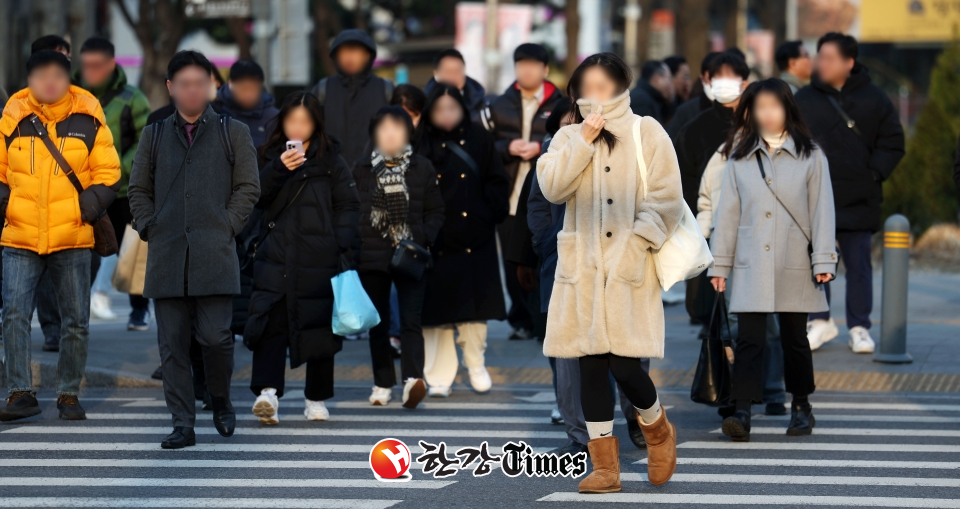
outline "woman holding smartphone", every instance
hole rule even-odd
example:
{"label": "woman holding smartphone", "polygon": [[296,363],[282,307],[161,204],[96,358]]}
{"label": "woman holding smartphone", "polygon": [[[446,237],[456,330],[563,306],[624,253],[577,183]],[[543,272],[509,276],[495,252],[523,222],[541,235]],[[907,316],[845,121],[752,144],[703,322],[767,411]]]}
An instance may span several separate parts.
{"label": "woman holding smartphone", "polygon": [[257,207],[264,210],[253,269],[254,279],[244,342],[253,352],[251,389],[257,397],[252,410],[262,424],[278,424],[279,399],[284,394],[284,377],[288,348],[291,369],[306,363],[305,405],[304,416],[309,420],[326,420],[330,416],[323,402],[334,395],[334,354],[342,348],[342,337],[332,334],[333,293],[330,279],[339,273],[358,234],[359,199],[350,168],[340,155],[340,141],[324,134],[322,109],[316,97],[307,92],[295,92],[286,98],[276,118],[274,129],[263,147],[260,177],[261,195]]}
{"label": "woman holding smartphone", "polygon": [[724,175],[715,228],[711,240],[715,264],[708,272],[715,290],[725,292],[727,278],[731,278],[730,312],[738,314],[739,334],[734,356],[732,397],[737,411],[724,420],[722,430],[735,441],[750,441],[750,404],[761,403],[767,315],[775,312],[779,319],[784,361],[786,390],[793,395],[787,435],[810,435],[815,423],[808,397],[815,389],[812,356],[806,333],[807,313],[826,311],[827,304],[822,284],[834,278],[836,266],[834,202],[827,160],[803,123],[789,86],[783,80],[772,78],[751,84],[743,94],[735,116],[736,124],[722,150],[728,161]]}

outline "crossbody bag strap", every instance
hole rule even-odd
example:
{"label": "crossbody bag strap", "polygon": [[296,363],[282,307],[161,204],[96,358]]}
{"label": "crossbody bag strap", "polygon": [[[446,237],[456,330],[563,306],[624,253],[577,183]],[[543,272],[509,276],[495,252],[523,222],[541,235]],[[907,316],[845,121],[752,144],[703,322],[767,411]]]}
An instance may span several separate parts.
{"label": "crossbody bag strap", "polygon": [[[299,187],[291,199],[286,202],[275,214],[269,214],[264,216],[264,220],[267,221],[265,229],[261,229],[260,233],[253,244],[254,254],[255,255],[258,248],[269,235],[275,227],[275,224],[283,215],[295,201],[307,184],[308,179],[303,179],[303,180]],[[271,208],[271,211],[276,205],[276,201]]]}
{"label": "crossbody bag strap", "polygon": [[458,144],[451,142],[447,144],[447,148],[452,152],[459,158],[464,161],[467,165],[475,174],[479,176],[479,168],[475,160],[462,148]]}
{"label": "crossbody bag strap", "polygon": [[827,95],[828,100],[834,108],[840,115],[844,121],[847,127],[855,133],[859,137],[862,135],[859,129],[856,125],[856,123],[842,107],[835,97]]}
{"label": "crossbody bag strap", "polygon": [[763,180],[772,194],[773,194],[778,203],[783,207],[794,222],[798,225],[800,230],[808,241],[808,243],[812,244],[812,240],[803,228],[802,224],[798,221],[792,212],[780,198],[770,185],[770,182],[767,180],[759,149],[755,153],[758,166]]}
{"label": "crossbody bag strap", "polygon": [[57,163],[63,171],[77,191],[78,195],[84,191],[84,188],[70,165],[63,156],[49,136],[45,127],[36,114],[32,114],[29,118],[31,123],[37,132],[37,134]]}

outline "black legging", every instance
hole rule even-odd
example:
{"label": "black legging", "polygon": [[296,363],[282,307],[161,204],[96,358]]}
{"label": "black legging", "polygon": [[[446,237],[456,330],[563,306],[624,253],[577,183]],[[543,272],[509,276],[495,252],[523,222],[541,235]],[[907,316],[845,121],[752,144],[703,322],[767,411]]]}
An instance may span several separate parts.
{"label": "black legging", "polygon": [[641,358],[624,357],[612,354],[602,354],[579,357],[581,390],[581,403],[585,422],[606,422],[614,419],[614,404],[608,374],[612,374],[628,398],[637,408],[646,409],[652,407],[656,402],[658,397],[655,385],[643,367]]}
{"label": "black legging", "polygon": [[[767,313],[738,313],[739,338],[736,344],[735,359],[733,366],[733,379],[732,399],[741,402],[744,407],[749,408],[749,402],[761,403],[763,398],[763,379],[764,353],[766,349]],[[778,313],[781,340],[783,348],[784,376],[786,388],[794,397],[804,398],[815,391],[812,355],[806,333],[806,325],[808,317],[807,313]]]}

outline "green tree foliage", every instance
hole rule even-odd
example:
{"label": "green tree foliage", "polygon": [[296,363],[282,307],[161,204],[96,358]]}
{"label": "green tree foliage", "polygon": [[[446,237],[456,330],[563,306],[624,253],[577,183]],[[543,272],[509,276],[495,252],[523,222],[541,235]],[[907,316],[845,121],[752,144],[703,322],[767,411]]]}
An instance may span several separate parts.
{"label": "green tree foliage", "polygon": [[960,201],[952,176],[953,163],[960,130],[960,41],[956,40],[945,48],[931,74],[931,83],[928,100],[919,115],[914,130],[907,143],[906,155],[884,186],[883,217],[899,212],[909,218],[915,231],[921,232],[933,224],[944,222],[955,222]]}

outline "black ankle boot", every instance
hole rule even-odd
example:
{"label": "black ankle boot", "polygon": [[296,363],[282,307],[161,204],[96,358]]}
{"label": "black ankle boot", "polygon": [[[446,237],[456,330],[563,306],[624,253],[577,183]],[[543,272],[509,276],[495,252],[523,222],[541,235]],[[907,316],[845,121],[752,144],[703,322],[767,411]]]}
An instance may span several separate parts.
{"label": "black ankle boot", "polygon": [[792,404],[791,407],[791,417],[786,434],[790,436],[802,436],[811,435],[815,424],[815,419],[812,412],[812,408],[811,404],[801,405]]}
{"label": "black ankle boot", "polygon": [[218,397],[212,397],[213,415],[213,422],[219,434],[224,437],[229,437],[233,435],[235,429],[236,417],[234,410],[231,403],[228,398]]}
{"label": "black ankle boot", "polygon": [[750,422],[751,416],[749,411],[741,410],[737,410],[733,415],[724,419],[722,426],[722,431],[724,435],[731,437],[732,441],[739,442],[748,442],[751,427]]}

